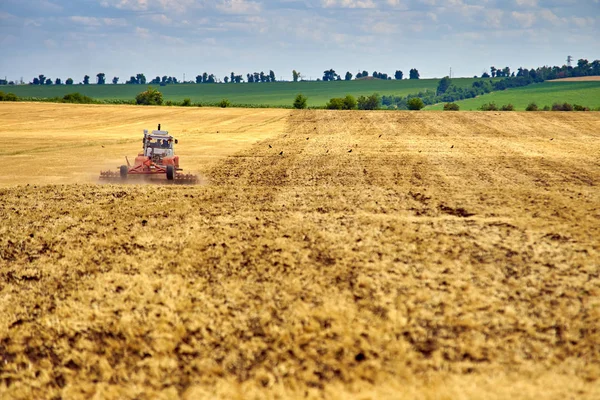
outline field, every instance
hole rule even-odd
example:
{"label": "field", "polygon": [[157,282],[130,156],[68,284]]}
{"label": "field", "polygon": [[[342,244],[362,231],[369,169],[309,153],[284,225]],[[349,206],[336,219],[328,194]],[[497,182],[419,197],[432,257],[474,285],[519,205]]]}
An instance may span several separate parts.
{"label": "field", "polygon": [[[529,103],[535,102],[541,110],[545,105],[550,107],[555,103],[565,103],[576,104],[588,107],[592,109],[600,108],[600,81],[589,80],[591,77],[586,77],[585,81],[580,80],[574,81],[559,80],[555,81],[548,81],[538,84],[492,93],[475,98],[455,102],[460,105],[461,110],[476,110],[486,103],[494,102],[499,106],[507,104],[513,104],[516,110],[524,111]],[[425,108],[428,110],[441,110],[443,107],[443,103]]]}
{"label": "field", "polygon": [[[147,107],[87,106],[41,103],[0,104],[3,170],[0,196],[0,398],[187,398],[261,399],[276,398],[553,399],[600,398],[600,162],[600,121],[597,113],[359,112]],[[178,137],[183,167],[201,174],[203,184],[191,187],[95,184],[93,177],[103,167],[115,167],[140,147],[140,131],[159,122]]]}
{"label": "field", "polygon": [[[225,98],[234,104],[280,106],[291,106],[296,95],[301,93],[308,97],[308,106],[324,106],[332,97],[341,97],[351,94],[355,96],[377,93],[381,95],[395,95],[404,96],[426,90],[435,91],[440,79],[406,80],[398,81],[369,80],[324,82],[282,82],[259,84],[182,84],[157,87],[164,95],[165,100],[180,101],[188,97],[194,102],[215,103]],[[118,99],[133,100],[138,93],[146,89],[148,85],[76,85],[44,86],[23,85],[19,86],[0,86],[0,90],[14,93],[20,97],[52,98],[57,96],[61,97],[68,93],[77,92],[96,99]],[[470,87],[475,80],[471,78],[453,79],[454,84],[463,87]]]}

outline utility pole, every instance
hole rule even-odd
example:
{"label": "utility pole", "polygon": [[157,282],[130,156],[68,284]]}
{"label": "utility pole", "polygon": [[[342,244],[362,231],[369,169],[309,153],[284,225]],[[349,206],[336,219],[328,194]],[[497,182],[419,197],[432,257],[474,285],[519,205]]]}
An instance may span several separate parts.
{"label": "utility pole", "polygon": [[449,78],[452,78],[452,67],[450,67]]}

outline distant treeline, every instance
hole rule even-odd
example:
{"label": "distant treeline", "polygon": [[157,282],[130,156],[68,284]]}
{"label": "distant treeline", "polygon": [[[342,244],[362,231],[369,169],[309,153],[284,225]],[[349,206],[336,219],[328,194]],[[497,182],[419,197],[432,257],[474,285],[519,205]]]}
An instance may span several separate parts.
{"label": "distant treeline", "polygon": [[[516,78],[521,77],[530,78],[537,82],[571,77],[590,76],[600,76],[600,59],[590,62],[586,59],[578,59],[576,66],[565,65],[561,66],[546,66],[529,69],[520,67],[514,72],[508,67],[500,68],[490,67],[490,72],[484,72],[480,78]],[[140,73],[130,77],[124,84],[135,84],[140,85],[153,84],[162,86],[181,83],[192,84],[206,84],[223,83],[227,84],[254,83],[268,83],[277,81],[275,73],[272,69],[267,72],[252,72],[245,75],[232,73],[219,79],[215,74],[205,72],[196,76],[195,80],[181,81],[174,77],[165,75],[148,80],[144,74]],[[315,80],[325,82],[368,78],[384,80],[404,80],[404,72],[397,69],[393,75],[381,71],[377,72],[361,71],[355,75],[348,71],[342,76],[332,69],[323,71],[323,77]],[[74,85],[74,79],[68,78],[64,81],[60,78],[52,79],[41,74],[31,80],[30,85]],[[306,80],[304,75],[293,69],[291,78],[294,82]],[[97,73],[96,78],[96,84],[101,85],[106,84],[106,73]],[[420,73],[415,67],[409,71],[408,79],[420,79]],[[86,85],[90,85],[90,75],[85,75],[80,83]],[[0,79],[0,85],[13,85],[17,82]],[[120,78],[116,76],[112,78],[112,84],[119,84]]]}
{"label": "distant treeline", "polygon": [[455,86],[450,78],[446,77],[440,80],[436,91],[425,91],[403,97],[390,95],[382,97],[382,105],[389,108],[400,109],[408,109],[408,102],[413,98],[420,98],[426,106],[444,102],[445,103],[453,102],[476,97],[482,95],[495,91],[505,90],[511,88],[521,87],[536,83],[545,82],[539,75],[534,78],[530,75],[526,76],[510,77],[496,80],[492,79],[481,79],[474,82],[470,88],[464,88]]}

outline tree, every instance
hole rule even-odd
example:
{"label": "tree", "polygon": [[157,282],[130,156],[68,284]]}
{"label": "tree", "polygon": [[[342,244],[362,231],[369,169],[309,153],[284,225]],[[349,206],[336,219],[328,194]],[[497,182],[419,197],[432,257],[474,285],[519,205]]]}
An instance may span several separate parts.
{"label": "tree", "polygon": [[276,78],[275,74],[273,70],[270,70],[269,74],[270,82],[276,82]]}
{"label": "tree", "polygon": [[495,67],[493,66],[491,66],[490,69],[491,74],[492,78],[495,78],[496,76],[496,71],[497,71]]}
{"label": "tree", "polygon": [[359,96],[358,100],[357,98],[357,103],[358,109],[363,110],[375,110],[379,108],[381,104],[381,100],[378,94],[374,94],[372,95],[367,97],[363,96]]}
{"label": "tree", "polygon": [[129,80],[125,82],[127,83],[125,84],[137,84],[140,82],[138,82],[136,77],[135,76],[131,76]]}
{"label": "tree", "polygon": [[490,78],[490,75],[486,72],[484,72],[481,76],[481,78]]}
{"label": "tree", "polygon": [[298,94],[295,99],[293,103],[293,107],[297,109],[306,109],[307,107],[307,97],[301,94]]}
{"label": "tree", "polygon": [[55,85],[62,85],[62,80],[60,78],[56,78],[55,83]]}
{"label": "tree", "polygon": [[268,81],[266,75],[261,71],[259,75],[260,82],[263,83],[267,81]]}
{"label": "tree", "polygon": [[409,75],[409,79],[419,79],[420,77],[420,75],[417,69],[415,68],[414,68],[410,70]]}
{"label": "tree", "polygon": [[356,79],[359,79],[363,77],[361,76],[363,76],[361,72],[359,71],[356,75]]}
{"label": "tree", "polygon": [[66,85],[72,85],[73,83],[73,79],[71,78],[69,78],[65,81]]}
{"label": "tree", "polygon": [[505,67],[502,71],[503,72],[503,76],[505,77],[509,77],[511,74],[510,72],[510,68],[509,67]]}
{"label": "tree", "polygon": [[226,76],[224,78],[224,83],[227,83],[225,84],[229,83],[229,78],[230,77]]}
{"label": "tree", "polygon": [[140,73],[136,75],[136,79],[138,84],[145,85],[146,83],[146,78],[144,74]]}
{"label": "tree", "polygon": [[451,79],[447,76],[442,79],[441,79],[439,83],[436,91],[436,95],[439,96],[443,94],[447,91],[451,84]]}
{"label": "tree", "polygon": [[236,77],[233,71],[232,73],[231,71],[230,78],[231,83],[235,83],[236,79]]}
{"label": "tree", "polygon": [[363,71],[362,73],[362,77],[364,78],[369,76],[369,73],[367,71]]}
{"label": "tree", "polygon": [[152,84],[160,84],[161,80],[162,79],[158,76],[157,76],[149,82]]}
{"label": "tree", "polygon": [[45,85],[52,85],[52,80],[49,78],[47,78],[45,82]]}
{"label": "tree", "polygon": [[401,70],[397,70],[394,75],[395,79],[398,80],[402,80],[403,78],[403,72]]}
{"label": "tree", "polygon": [[332,69],[324,71],[323,80],[324,81],[333,81],[337,75],[335,71]]}
{"label": "tree", "polygon": [[162,93],[155,89],[149,86],[148,90],[140,93],[136,97],[136,104],[143,105],[162,105],[163,101]]}
{"label": "tree", "polygon": [[351,95],[345,95],[347,96],[343,99],[344,101],[344,103],[345,109],[350,110],[356,109],[357,107],[357,101],[355,97]]}
{"label": "tree", "polygon": [[[42,74],[38,76],[38,83],[36,84],[40,85],[44,85],[46,78],[43,74]],[[34,83],[35,85],[35,81],[34,79]]]}
{"label": "tree", "polygon": [[112,83],[116,85],[117,83],[118,85],[119,77],[113,77],[112,82]]}
{"label": "tree", "polygon": [[346,72],[345,76],[345,80],[348,81],[352,80],[353,74],[348,71],[349,72]]}
{"label": "tree", "polygon": [[407,106],[409,110],[420,110],[425,106],[423,101],[421,98],[415,97],[410,99],[409,99],[407,103]]}
{"label": "tree", "polygon": [[83,84],[85,85],[89,85],[89,81],[90,77],[87,75],[84,76]]}
{"label": "tree", "polygon": [[98,73],[97,76],[97,84],[100,85],[104,85],[105,83],[105,74],[103,73]]}
{"label": "tree", "polygon": [[300,73],[295,70],[292,71],[293,77],[293,81],[296,82],[297,82],[300,76]]}

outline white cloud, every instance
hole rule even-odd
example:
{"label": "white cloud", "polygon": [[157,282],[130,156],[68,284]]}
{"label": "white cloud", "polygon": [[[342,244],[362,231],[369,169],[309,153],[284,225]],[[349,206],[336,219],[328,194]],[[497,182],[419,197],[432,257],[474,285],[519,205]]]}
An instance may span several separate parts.
{"label": "white cloud", "polygon": [[57,47],[57,42],[51,39],[45,39],[44,42],[45,47],[49,49],[53,49]]}
{"label": "white cloud", "polygon": [[151,37],[149,30],[146,28],[136,27],[135,30],[135,35],[140,38],[143,39],[147,39]]}
{"label": "white cloud", "polygon": [[486,18],[486,24],[494,28],[501,28],[502,24],[502,20],[504,13],[504,11],[496,9],[492,9],[485,12]]}
{"label": "white cloud", "polygon": [[376,4],[371,0],[322,0],[323,7],[328,8],[376,8]]}
{"label": "white cloud", "polygon": [[223,0],[216,4],[216,9],[222,12],[232,14],[251,14],[260,12],[261,8],[261,4],[257,2],[253,1],[241,0]]}
{"label": "white cloud", "polygon": [[538,3],[538,0],[515,0],[515,2],[518,6],[527,7],[537,7]]}
{"label": "white cloud", "polygon": [[111,26],[126,26],[127,24],[126,20],[121,18],[102,18],[82,16],[70,16],[69,20],[76,23],[90,27]]}
{"label": "white cloud", "polygon": [[511,14],[513,18],[514,19],[524,28],[530,28],[534,23],[536,19],[535,15],[532,13],[522,13],[514,11]]}

